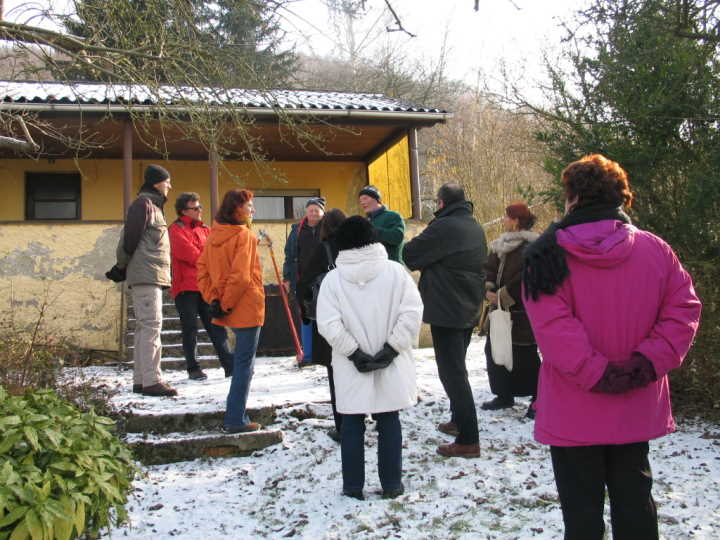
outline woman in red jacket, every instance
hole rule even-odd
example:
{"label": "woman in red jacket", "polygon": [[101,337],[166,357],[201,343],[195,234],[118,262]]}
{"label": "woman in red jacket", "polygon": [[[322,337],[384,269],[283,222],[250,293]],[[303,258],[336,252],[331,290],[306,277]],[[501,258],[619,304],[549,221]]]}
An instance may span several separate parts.
{"label": "woman in red jacket", "polygon": [[211,306],[210,310],[214,323],[232,328],[236,338],[232,379],[227,401],[224,426],[229,433],[253,431],[262,428],[259,424],[250,421],[245,411],[254,367],[254,362],[260,331],[264,321],[265,309],[265,298],[259,258],[257,238],[250,228],[254,208],[252,200],[253,195],[249,190],[234,189],[227,192],[217,214],[204,251],[198,261],[198,284],[203,297]]}
{"label": "woman in red jacket", "polygon": [[208,304],[203,301],[197,282],[197,261],[204,248],[210,230],[202,221],[202,208],[198,194],[193,192],[184,192],[177,199],[175,205],[178,218],[169,228],[169,234],[171,249],[171,259],[172,281],[170,293],[174,300],[181,321],[183,350],[190,379],[203,380],[208,378],[198,365],[196,358],[197,335],[198,331],[197,319],[198,315],[216,351],[227,378],[231,375],[233,358],[227,347],[227,334],[223,327],[212,324]]}

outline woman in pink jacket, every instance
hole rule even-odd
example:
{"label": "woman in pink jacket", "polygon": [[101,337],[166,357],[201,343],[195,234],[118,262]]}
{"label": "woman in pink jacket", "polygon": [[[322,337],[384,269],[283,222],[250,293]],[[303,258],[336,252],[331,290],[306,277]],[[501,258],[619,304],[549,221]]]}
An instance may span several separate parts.
{"label": "woman in pink jacket", "polygon": [[603,509],[606,486],[609,495],[613,538],[634,540],[658,538],[657,514],[651,492],[652,478],[648,456],[648,441],[674,431],[667,372],[680,366],[698,329],[701,307],[690,278],[669,246],[661,238],[633,226],[621,207],[630,207],[633,198],[625,171],[616,163],[596,153],[570,164],[562,173],[567,212],[563,220],[552,225],[525,251],[524,287],[525,304],[543,359],[539,380],[535,440],[551,446],[551,457],[565,525],[565,539],[600,540],[604,533]]}

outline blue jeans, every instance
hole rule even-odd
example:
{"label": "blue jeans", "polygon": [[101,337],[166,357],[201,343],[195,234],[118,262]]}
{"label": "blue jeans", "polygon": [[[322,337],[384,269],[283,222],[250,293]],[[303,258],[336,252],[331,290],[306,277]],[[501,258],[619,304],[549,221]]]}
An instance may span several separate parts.
{"label": "blue jeans", "polygon": [[[399,489],[402,485],[401,477],[402,471],[402,434],[398,410],[393,412],[377,413],[372,415],[377,422],[378,436],[378,473],[383,491]],[[341,449],[343,480],[343,490],[348,491],[362,491],[365,479],[364,464],[364,448],[365,414],[343,414],[341,428]]]}
{"label": "blue jeans", "polygon": [[224,423],[225,427],[232,428],[242,427],[250,422],[249,418],[246,412],[246,408],[250,385],[254,371],[254,363],[261,327],[233,328],[236,340],[233,362],[233,371],[230,389],[228,395]]}

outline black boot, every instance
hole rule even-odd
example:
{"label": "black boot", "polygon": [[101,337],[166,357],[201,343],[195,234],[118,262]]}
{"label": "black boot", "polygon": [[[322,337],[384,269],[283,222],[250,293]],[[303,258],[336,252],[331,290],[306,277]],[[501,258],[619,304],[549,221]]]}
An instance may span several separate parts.
{"label": "black boot", "polygon": [[534,420],[536,416],[536,412],[535,405],[536,398],[534,396],[531,400],[525,415],[526,418]]}
{"label": "black boot", "polygon": [[223,367],[224,373],[226,378],[231,377],[233,372],[234,358],[235,357],[231,354],[226,355],[223,354],[219,355],[219,359],[222,369]]}
{"label": "black boot", "polygon": [[481,409],[486,410],[498,410],[503,409],[510,408],[514,406],[514,399],[511,395],[510,397],[504,396],[496,396],[493,400],[485,402],[481,405]]}

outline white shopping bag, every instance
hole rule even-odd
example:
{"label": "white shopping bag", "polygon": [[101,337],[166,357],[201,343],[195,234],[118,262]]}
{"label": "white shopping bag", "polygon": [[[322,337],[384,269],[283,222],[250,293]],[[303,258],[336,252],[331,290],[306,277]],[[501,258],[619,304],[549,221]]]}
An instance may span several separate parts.
{"label": "white shopping bag", "polygon": [[512,342],[512,321],[510,312],[502,309],[500,302],[500,294],[497,295],[498,308],[489,313],[491,350],[493,360],[496,365],[507,367],[508,371],[512,371],[513,367]]}

